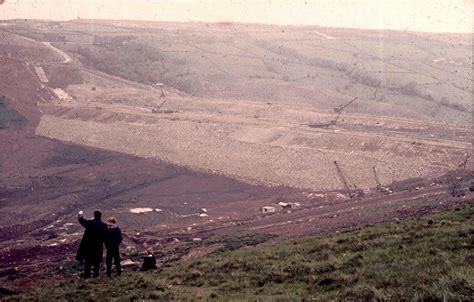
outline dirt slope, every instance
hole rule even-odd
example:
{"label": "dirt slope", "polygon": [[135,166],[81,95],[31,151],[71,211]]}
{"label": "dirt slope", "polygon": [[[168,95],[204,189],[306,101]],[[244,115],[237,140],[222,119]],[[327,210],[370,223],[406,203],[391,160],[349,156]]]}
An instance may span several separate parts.
{"label": "dirt slope", "polygon": [[[374,166],[382,185],[412,177],[438,176],[457,168],[471,150],[470,111],[471,91],[469,77],[470,64],[464,56],[470,54],[468,37],[464,35],[435,35],[381,31],[334,30],[311,27],[280,27],[234,24],[195,24],[106,22],[87,21],[61,23],[57,28],[41,22],[12,23],[11,30],[48,50],[52,53],[40,64],[55,95],[54,101],[41,104],[43,115],[36,133],[43,136],[148,158],[155,158],[204,172],[217,173],[253,184],[282,185],[315,190],[346,189],[333,161],[338,163],[349,185],[365,189],[378,185],[373,174]],[[344,110],[336,125],[326,127],[336,116],[335,111],[355,97],[359,99]],[[164,98],[156,82],[164,83]],[[20,38],[11,34],[13,45]]]}

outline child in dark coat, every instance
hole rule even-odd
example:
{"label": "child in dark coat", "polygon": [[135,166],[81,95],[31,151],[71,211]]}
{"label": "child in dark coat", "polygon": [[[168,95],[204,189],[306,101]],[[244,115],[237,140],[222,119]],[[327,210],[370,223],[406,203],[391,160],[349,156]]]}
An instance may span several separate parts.
{"label": "child in dark coat", "polygon": [[119,247],[122,241],[122,234],[120,228],[117,226],[115,217],[109,217],[107,220],[107,229],[105,235],[105,246],[107,251],[106,254],[106,258],[107,276],[111,277],[112,264],[112,260],[114,260],[114,264],[116,269],[117,275],[121,275],[121,264]]}
{"label": "child in dark coat", "polygon": [[153,269],[157,269],[156,263],[156,259],[153,253],[153,251],[151,248],[147,250],[147,256],[143,257],[142,256],[143,262],[142,266],[140,270],[143,271],[147,271]]}

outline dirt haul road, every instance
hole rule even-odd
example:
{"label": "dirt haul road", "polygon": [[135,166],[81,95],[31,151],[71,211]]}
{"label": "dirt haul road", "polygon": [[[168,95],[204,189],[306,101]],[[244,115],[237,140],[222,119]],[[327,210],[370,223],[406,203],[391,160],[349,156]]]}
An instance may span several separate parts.
{"label": "dirt haul road", "polygon": [[44,46],[45,45],[57,53],[63,58],[63,62],[61,63],[66,64],[72,62],[72,58],[66,53],[60,49],[59,49],[55,47],[49,42],[43,42]]}

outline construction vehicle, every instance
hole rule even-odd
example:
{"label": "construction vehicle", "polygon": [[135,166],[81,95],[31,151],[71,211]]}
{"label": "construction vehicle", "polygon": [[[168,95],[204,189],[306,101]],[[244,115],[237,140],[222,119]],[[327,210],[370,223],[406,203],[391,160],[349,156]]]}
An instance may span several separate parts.
{"label": "construction vehicle", "polygon": [[357,96],[347,103],[342,105],[335,108],[334,107],[334,112],[337,113],[336,117],[333,119],[328,123],[310,124],[309,127],[316,128],[329,128],[327,127],[336,125],[341,115],[345,108],[351,104],[359,98]]}
{"label": "construction vehicle", "polygon": [[161,93],[160,97],[165,97],[165,96],[163,88],[164,84],[162,83],[156,83],[151,86],[153,86],[157,87],[161,89]]}
{"label": "construction vehicle", "polygon": [[349,185],[346,178],[336,160],[334,160],[334,164],[336,168],[336,170],[340,179],[343,184],[349,198],[360,197],[362,194],[362,190],[361,190],[354,184],[353,183],[350,187]]}
{"label": "construction vehicle", "polygon": [[459,163],[458,166],[460,168],[464,170],[466,170],[467,163],[470,157],[471,156],[467,153],[466,152],[464,160]]}
{"label": "construction vehicle", "polygon": [[344,109],[358,99],[358,97],[356,97],[349,101],[349,102],[338,107],[334,108],[334,112],[338,114],[337,115],[329,124],[336,125],[337,122]]}
{"label": "construction vehicle", "polygon": [[166,101],[163,101],[162,103],[157,106],[157,107],[152,109],[151,112],[154,113],[158,113],[160,112],[160,108],[164,105]]}
{"label": "construction vehicle", "polygon": [[387,187],[383,186],[382,186],[381,182],[376,170],[375,166],[372,167],[374,177],[376,184],[376,189],[377,191],[385,194],[389,194],[393,192]]}

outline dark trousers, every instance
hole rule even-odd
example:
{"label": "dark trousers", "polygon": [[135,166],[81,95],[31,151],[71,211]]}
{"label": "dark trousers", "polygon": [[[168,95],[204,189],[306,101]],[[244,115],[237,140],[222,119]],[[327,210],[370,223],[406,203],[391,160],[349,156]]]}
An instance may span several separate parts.
{"label": "dark trousers", "polygon": [[117,247],[112,247],[107,249],[106,258],[107,276],[111,276],[112,262],[113,259],[114,263],[118,275],[122,274],[121,273],[121,268],[119,248]]}
{"label": "dark trousers", "polygon": [[99,276],[100,264],[100,262],[98,261],[92,261],[88,259],[85,259],[84,278],[89,278],[91,275],[91,270],[93,267],[93,276],[94,278]]}

